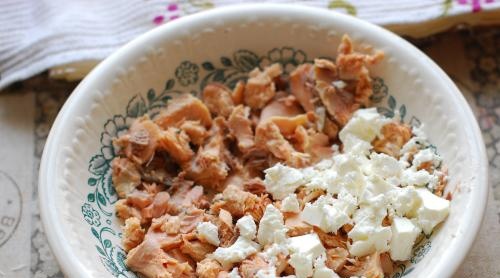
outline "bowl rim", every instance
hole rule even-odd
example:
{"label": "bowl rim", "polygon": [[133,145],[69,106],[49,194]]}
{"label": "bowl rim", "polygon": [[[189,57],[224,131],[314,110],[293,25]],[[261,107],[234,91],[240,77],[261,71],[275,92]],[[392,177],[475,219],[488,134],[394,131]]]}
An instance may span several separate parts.
{"label": "bowl rim", "polygon": [[246,14],[264,12],[274,12],[283,16],[288,12],[299,11],[304,14],[335,17],[339,22],[347,22],[369,31],[376,32],[386,39],[400,45],[426,63],[429,68],[436,72],[449,91],[454,92],[456,96],[455,103],[459,105],[466,118],[470,119],[464,128],[469,128],[469,140],[480,143],[476,145],[479,164],[479,172],[476,181],[477,186],[471,188],[471,196],[475,201],[471,202],[472,206],[463,216],[464,221],[468,221],[468,231],[462,235],[462,243],[451,246],[453,250],[445,253],[452,253],[455,259],[435,267],[429,277],[451,277],[456,271],[466,256],[476,238],[485,213],[489,187],[488,178],[488,162],[484,142],[476,119],[469,105],[457,87],[444,71],[425,54],[408,42],[388,30],[357,18],[325,9],[289,4],[280,4],[262,3],[258,4],[242,4],[223,7],[182,17],[176,20],[155,28],[137,37],[113,53],[88,74],[73,91],[58,114],[49,133],[42,156],[39,172],[39,191],[38,196],[42,223],[51,249],[60,266],[63,273],[69,277],[92,277],[88,270],[74,254],[69,245],[60,240],[66,237],[58,224],[60,221],[56,214],[56,207],[51,192],[54,188],[50,179],[56,176],[57,163],[55,158],[61,150],[57,134],[64,132],[63,128],[72,116],[72,111],[89,111],[78,105],[84,99],[93,98],[89,91],[102,77],[113,71],[116,63],[123,62],[130,53],[141,52],[140,47],[150,41],[176,29],[181,31],[181,25],[224,18],[235,13]]}

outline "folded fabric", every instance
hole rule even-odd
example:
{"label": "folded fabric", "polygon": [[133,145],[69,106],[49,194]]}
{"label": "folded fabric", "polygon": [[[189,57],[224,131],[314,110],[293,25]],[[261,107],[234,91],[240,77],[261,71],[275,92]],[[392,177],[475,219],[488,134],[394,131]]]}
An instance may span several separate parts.
{"label": "folded fabric", "polygon": [[[49,0],[43,1],[21,0],[1,0],[0,5],[0,90],[15,81],[25,79],[51,68],[59,66],[53,74],[61,77],[80,78],[96,63],[133,38],[157,26],[182,16],[211,8],[250,2],[239,0],[192,0],[176,1],[154,0],[70,0]],[[463,22],[474,24],[483,24],[500,23],[500,1],[489,0],[358,0],[305,1],[283,0],[279,1],[257,1],[262,2],[291,3],[324,8],[352,15],[386,27],[401,34],[416,36],[424,36]]]}

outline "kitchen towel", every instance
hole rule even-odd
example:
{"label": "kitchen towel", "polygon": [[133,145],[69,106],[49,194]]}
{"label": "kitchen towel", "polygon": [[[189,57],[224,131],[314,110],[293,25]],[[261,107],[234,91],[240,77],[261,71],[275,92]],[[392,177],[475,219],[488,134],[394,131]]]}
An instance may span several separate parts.
{"label": "kitchen towel", "polygon": [[[181,0],[177,1],[153,0],[1,0],[0,4],[0,90],[13,82],[25,79],[48,69],[54,68],[53,75],[76,79],[83,77],[96,63],[133,38],[157,26],[185,15],[217,7],[251,2],[239,0]],[[352,0],[306,1],[280,0],[282,1],[255,1],[260,2],[289,3],[325,8],[352,15],[386,27],[400,34],[422,37],[460,23],[481,24],[500,23],[500,0]]]}

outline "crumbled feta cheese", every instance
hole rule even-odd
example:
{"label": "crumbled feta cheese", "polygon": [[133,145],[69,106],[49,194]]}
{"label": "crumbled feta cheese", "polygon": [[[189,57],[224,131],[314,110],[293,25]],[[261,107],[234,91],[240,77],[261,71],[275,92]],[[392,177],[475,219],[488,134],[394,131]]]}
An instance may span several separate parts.
{"label": "crumbled feta cheese", "polygon": [[305,255],[310,256],[314,259],[321,255],[321,254],[325,252],[325,249],[322,244],[317,234],[315,233],[308,234],[289,238],[288,244],[288,248],[291,254],[300,253]]}
{"label": "crumbled feta cheese", "polygon": [[289,263],[295,270],[295,276],[298,278],[304,278],[311,277],[313,274],[313,259],[311,255],[307,255],[302,253],[295,253],[290,256]]}
{"label": "crumbled feta cheese", "polygon": [[419,208],[421,201],[420,197],[417,192],[413,186],[408,186],[403,188],[397,187],[393,188],[391,191],[387,192],[386,196],[390,204],[390,208],[394,214],[398,216],[415,217],[418,208]]}
{"label": "crumbled feta cheese", "polygon": [[322,254],[315,260],[314,265],[314,271],[313,278],[339,278],[339,277],[333,270],[329,268],[325,265],[326,259],[326,254]]}
{"label": "crumbled feta cheese", "polygon": [[275,207],[271,204],[267,205],[263,216],[259,223],[258,232],[257,238],[259,243],[264,246],[268,244],[286,242],[286,233],[288,230],[284,224],[283,214]]}
{"label": "crumbled feta cheese", "polygon": [[392,157],[386,154],[382,153],[372,153],[370,156],[370,167],[371,173],[379,176],[383,178],[398,177],[401,175],[403,166],[399,161]]}
{"label": "crumbled feta cheese", "polygon": [[285,198],[284,198],[281,204],[281,210],[284,212],[291,212],[296,213],[300,212],[300,205],[297,198],[296,194],[290,194]]}
{"label": "crumbled feta cheese", "polygon": [[237,221],[236,226],[238,228],[240,236],[242,236],[251,240],[253,240],[256,236],[256,232],[257,228],[253,218],[251,215],[246,215],[241,218]]}
{"label": "crumbled feta cheese", "polygon": [[272,195],[275,200],[281,200],[291,193],[294,193],[297,188],[305,183],[304,176],[300,170],[278,163],[272,167],[265,170],[265,176],[264,183],[267,191]]}
{"label": "crumbled feta cheese", "polygon": [[332,85],[336,88],[338,89],[342,89],[346,87],[347,85],[348,84],[341,80],[335,80],[337,81],[332,81]]}
{"label": "crumbled feta cheese", "polygon": [[391,236],[391,231],[390,227],[385,227],[381,225],[382,221],[386,215],[387,210],[386,207],[386,203],[383,195],[380,195],[372,199],[372,203],[363,205],[354,214],[353,218],[355,224],[352,230],[348,233],[348,237],[352,239],[352,244],[349,245],[349,252],[355,256],[363,256],[371,254],[376,251],[383,252],[387,251],[389,248],[388,242],[389,243]]}
{"label": "crumbled feta cheese", "polygon": [[313,203],[307,203],[304,208],[300,216],[303,221],[309,224],[317,227],[326,232],[331,232],[335,233],[344,225],[352,222],[350,217],[356,208],[357,204],[356,199],[350,194],[344,190],[342,190],[338,195],[338,199],[334,199],[329,194],[321,196]]}
{"label": "crumbled feta cheese", "polygon": [[211,256],[220,263],[221,263],[224,268],[229,268],[232,264],[237,263],[242,261],[249,256],[256,253],[260,250],[260,245],[244,237],[240,236],[233,245],[225,248],[223,247],[219,247],[215,250]]}
{"label": "crumbled feta cheese", "polygon": [[421,229],[414,225],[412,221],[406,218],[402,217],[394,217],[392,221],[391,228],[392,235],[390,245],[390,255],[391,259],[397,261],[397,260],[402,261],[410,259],[412,248],[414,244],[416,239],[421,232]]}
{"label": "crumbled feta cheese", "polygon": [[349,121],[339,133],[339,139],[345,144],[347,135],[353,135],[358,138],[366,142],[370,142],[378,136],[383,125],[387,123],[389,120],[381,115],[377,112],[376,108],[370,108],[366,109],[360,109],[355,112],[352,117]]}
{"label": "crumbled feta cheese", "polygon": [[220,242],[218,235],[218,230],[217,226],[210,222],[201,222],[196,227],[198,235],[202,240],[204,240],[209,243],[216,246],[219,246]]}
{"label": "crumbled feta cheese", "polygon": [[443,198],[438,197],[425,188],[417,188],[416,190],[418,194],[421,199],[421,204],[417,212],[417,223],[422,229],[426,234],[430,234],[435,226],[441,222],[448,216],[449,210],[450,202]]}
{"label": "crumbled feta cheese", "polygon": [[387,182],[380,177],[375,175],[372,175],[367,177],[367,181],[364,190],[360,199],[360,203],[370,203],[373,198],[375,198],[380,195],[385,195],[385,193],[395,188],[395,186]]}
{"label": "crumbled feta cheese", "polygon": [[413,160],[412,167],[418,168],[423,163],[431,161],[434,166],[436,164],[434,163],[439,163],[440,159],[430,148],[426,148],[426,149],[421,150],[415,154]]}
{"label": "crumbled feta cheese", "polygon": [[241,275],[240,277],[238,267],[234,267],[230,273],[229,274],[228,278],[241,278]]}
{"label": "crumbled feta cheese", "polygon": [[408,168],[403,171],[401,181],[401,185],[404,186],[424,186],[432,180],[432,175],[430,174],[425,170],[420,170],[416,171],[416,170],[412,168]]}
{"label": "crumbled feta cheese", "polygon": [[288,256],[289,252],[288,250],[288,246],[285,244],[279,244],[275,243],[270,246],[266,248],[263,252],[259,253],[259,257],[260,256],[266,260],[269,264],[274,265],[276,264],[278,255],[281,254],[285,256]]}
{"label": "crumbled feta cheese", "polygon": [[276,269],[274,266],[270,266],[267,268],[261,269],[257,272],[255,277],[258,278],[276,278]]}

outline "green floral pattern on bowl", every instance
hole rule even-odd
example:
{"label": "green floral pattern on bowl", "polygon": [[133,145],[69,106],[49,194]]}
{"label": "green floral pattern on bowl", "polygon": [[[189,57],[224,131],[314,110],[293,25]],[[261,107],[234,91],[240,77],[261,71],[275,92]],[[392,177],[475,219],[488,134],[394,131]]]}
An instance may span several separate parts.
{"label": "green floral pattern on bowl", "polygon": [[[264,55],[259,55],[251,51],[242,49],[234,52],[231,57],[224,56],[220,57],[219,62],[206,61],[199,64],[189,61],[184,61],[176,68],[174,76],[166,81],[164,88],[160,93],[150,88],[144,96],[140,94],[134,95],[129,101],[122,115],[115,115],[104,123],[100,138],[100,149],[89,161],[88,169],[90,176],[87,181],[89,191],[86,202],[81,205],[82,218],[90,225],[90,231],[95,239],[95,247],[101,262],[111,275],[115,277],[138,277],[129,270],[125,263],[126,254],[119,244],[113,244],[113,240],[118,243],[123,235],[112,226],[112,221],[115,217],[113,205],[118,199],[111,180],[111,161],[116,155],[113,145],[112,140],[125,132],[135,118],[147,114],[153,117],[163,108],[167,105],[172,95],[188,92],[192,85],[198,85],[199,91],[191,90],[192,94],[198,96],[204,86],[211,82],[221,82],[232,88],[238,81],[247,79],[247,73],[257,67],[262,68],[273,63],[279,63],[283,66],[284,74],[289,74],[299,65],[306,62],[312,62],[302,50],[290,47],[272,48]],[[372,101],[377,107],[379,112],[388,117],[399,117],[403,121],[415,126],[420,125],[420,121],[414,117],[408,118],[406,105],[398,104],[395,98],[389,93],[389,89],[382,78],[376,76],[373,80],[373,92]],[[413,270],[412,265],[418,263],[429,251],[432,246],[428,236],[422,238],[420,242],[416,244],[410,262],[406,264],[399,264],[391,278],[401,278]]]}

